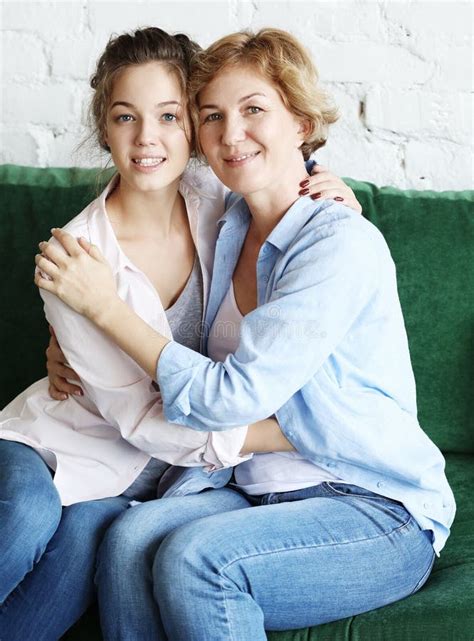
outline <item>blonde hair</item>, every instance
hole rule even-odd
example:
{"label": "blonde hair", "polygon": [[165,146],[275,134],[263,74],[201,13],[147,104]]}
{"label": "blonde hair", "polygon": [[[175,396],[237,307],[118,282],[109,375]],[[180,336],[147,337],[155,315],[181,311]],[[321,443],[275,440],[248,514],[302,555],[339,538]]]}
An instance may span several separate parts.
{"label": "blonde hair", "polygon": [[[239,66],[250,66],[276,86],[287,109],[309,123],[309,130],[301,147],[302,154],[305,160],[317,149],[325,144],[329,125],[335,122],[338,116],[337,110],[330,101],[327,95],[318,85],[318,72],[309,54],[294,36],[283,30],[266,28],[254,34],[247,31],[238,32],[221,38],[206,49],[199,52],[195,58],[190,84],[190,108],[196,131],[198,127],[198,107],[199,93],[219,72],[228,67]],[[199,141],[197,135],[197,146],[200,153]]]}

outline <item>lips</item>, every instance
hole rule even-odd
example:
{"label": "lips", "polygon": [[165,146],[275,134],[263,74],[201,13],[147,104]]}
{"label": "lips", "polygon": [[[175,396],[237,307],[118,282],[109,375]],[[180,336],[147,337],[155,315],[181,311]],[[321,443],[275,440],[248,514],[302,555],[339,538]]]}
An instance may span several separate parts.
{"label": "lips", "polygon": [[166,160],[164,157],[141,157],[139,158],[133,158],[132,160],[134,164],[144,167],[155,167],[159,165]]}
{"label": "lips", "polygon": [[261,151],[257,151],[255,152],[249,152],[237,154],[224,158],[224,161],[229,164],[235,164],[242,163],[248,160],[255,158]]}

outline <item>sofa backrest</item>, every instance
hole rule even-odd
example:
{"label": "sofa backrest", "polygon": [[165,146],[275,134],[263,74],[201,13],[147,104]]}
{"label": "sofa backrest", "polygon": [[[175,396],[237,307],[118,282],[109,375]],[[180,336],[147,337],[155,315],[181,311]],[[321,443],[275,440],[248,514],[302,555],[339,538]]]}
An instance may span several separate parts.
{"label": "sofa backrest", "polygon": [[[388,243],[397,267],[399,293],[404,313],[417,385],[420,424],[444,452],[474,452],[474,334],[474,221],[472,192],[454,192],[404,191],[348,180],[363,206],[365,216],[380,228]],[[74,169],[42,169],[5,165],[0,167],[0,245],[1,301],[0,327],[2,363],[0,375],[0,408],[29,384],[45,375],[45,351],[48,340],[48,329],[43,317],[41,300],[33,283],[34,261],[38,241],[50,238],[50,227],[60,227],[84,208],[97,194],[100,188],[96,170]]]}

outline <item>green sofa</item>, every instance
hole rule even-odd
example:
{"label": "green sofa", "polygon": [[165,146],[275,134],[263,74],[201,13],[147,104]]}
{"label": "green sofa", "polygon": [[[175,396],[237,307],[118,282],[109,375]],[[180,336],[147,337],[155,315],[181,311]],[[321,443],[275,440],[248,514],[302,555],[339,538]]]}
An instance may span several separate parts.
{"label": "green sofa", "polygon": [[[399,290],[406,323],[417,384],[419,415],[422,426],[444,453],[447,463],[447,474],[456,498],[458,509],[451,536],[428,581],[418,593],[395,604],[358,616],[308,629],[267,634],[271,641],[474,641],[474,347],[474,216],[472,192],[418,192],[376,187],[367,183],[349,181],[362,204],[365,216],[381,229],[390,247],[397,266]],[[0,167],[1,199],[1,311],[2,360],[0,394],[0,407],[33,381],[45,375],[44,354],[48,339],[40,298],[32,281],[34,256],[39,241],[48,238],[50,227],[61,226],[80,211],[98,192],[97,171],[75,169],[40,169],[6,165]],[[92,608],[63,638],[69,641],[101,639],[96,609]]]}

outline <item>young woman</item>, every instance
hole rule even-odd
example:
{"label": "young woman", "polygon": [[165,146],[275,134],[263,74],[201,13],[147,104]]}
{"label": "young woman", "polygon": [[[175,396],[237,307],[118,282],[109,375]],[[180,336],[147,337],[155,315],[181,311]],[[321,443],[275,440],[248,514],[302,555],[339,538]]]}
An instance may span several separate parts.
{"label": "young woman", "polygon": [[[237,466],[231,486],[194,497],[176,497],[139,507],[135,513],[152,506],[158,545],[153,567],[154,597],[157,605],[141,623],[140,636],[134,627],[113,638],[258,641],[266,639],[264,628],[283,630],[318,624],[376,608],[411,594],[427,581],[435,556],[445,544],[456,506],[445,476],[443,456],[417,423],[414,383],[393,265],[386,243],[375,227],[345,207],[326,200],[319,204],[299,195],[294,186],[305,174],[304,158],[321,143],[331,114],[316,86],[316,72],[307,54],[288,33],[265,29],[255,35],[240,33],[221,39],[202,54],[193,75],[201,147],[216,175],[234,192],[219,223],[214,273],[206,314],[206,356],[194,352],[150,328],[116,293],[113,274],[97,248],[57,230],[53,233],[68,253],[59,252],[53,244],[44,245],[36,263],[52,280],[36,275],[37,284],[86,316],[159,382],[167,419],[195,430],[225,430],[275,414],[282,429],[296,449],[294,455],[261,454]],[[233,511],[201,517],[221,492],[234,496]],[[130,601],[144,614],[131,577]],[[128,582],[126,562],[122,582]]]}
{"label": "young woman", "polygon": [[[192,430],[168,425],[162,416],[159,393],[145,372],[93,325],[46,292],[44,296],[46,318],[53,325],[68,362],[79,373],[85,393],[58,404],[49,398],[47,378],[33,385],[13,401],[0,413],[0,531],[3,548],[0,569],[0,635],[1,639],[57,639],[80,616],[92,598],[95,553],[106,527],[135,499],[156,498],[156,484],[167,465],[163,461],[185,465],[229,466],[247,458],[240,453],[290,447],[274,420],[262,422],[253,440],[254,426],[244,426],[224,435],[200,434]],[[200,334],[214,249],[214,223],[224,211],[224,190],[208,171],[186,169],[192,149],[192,131],[187,112],[186,88],[192,58],[198,47],[184,35],[171,36],[158,29],[146,29],[112,40],[99,60],[91,85],[94,90],[92,109],[99,144],[110,151],[118,172],[99,198],[68,224],[67,229],[96,243],[113,266],[118,290],[130,307],[154,328],[194,349],[200,348]]]}

